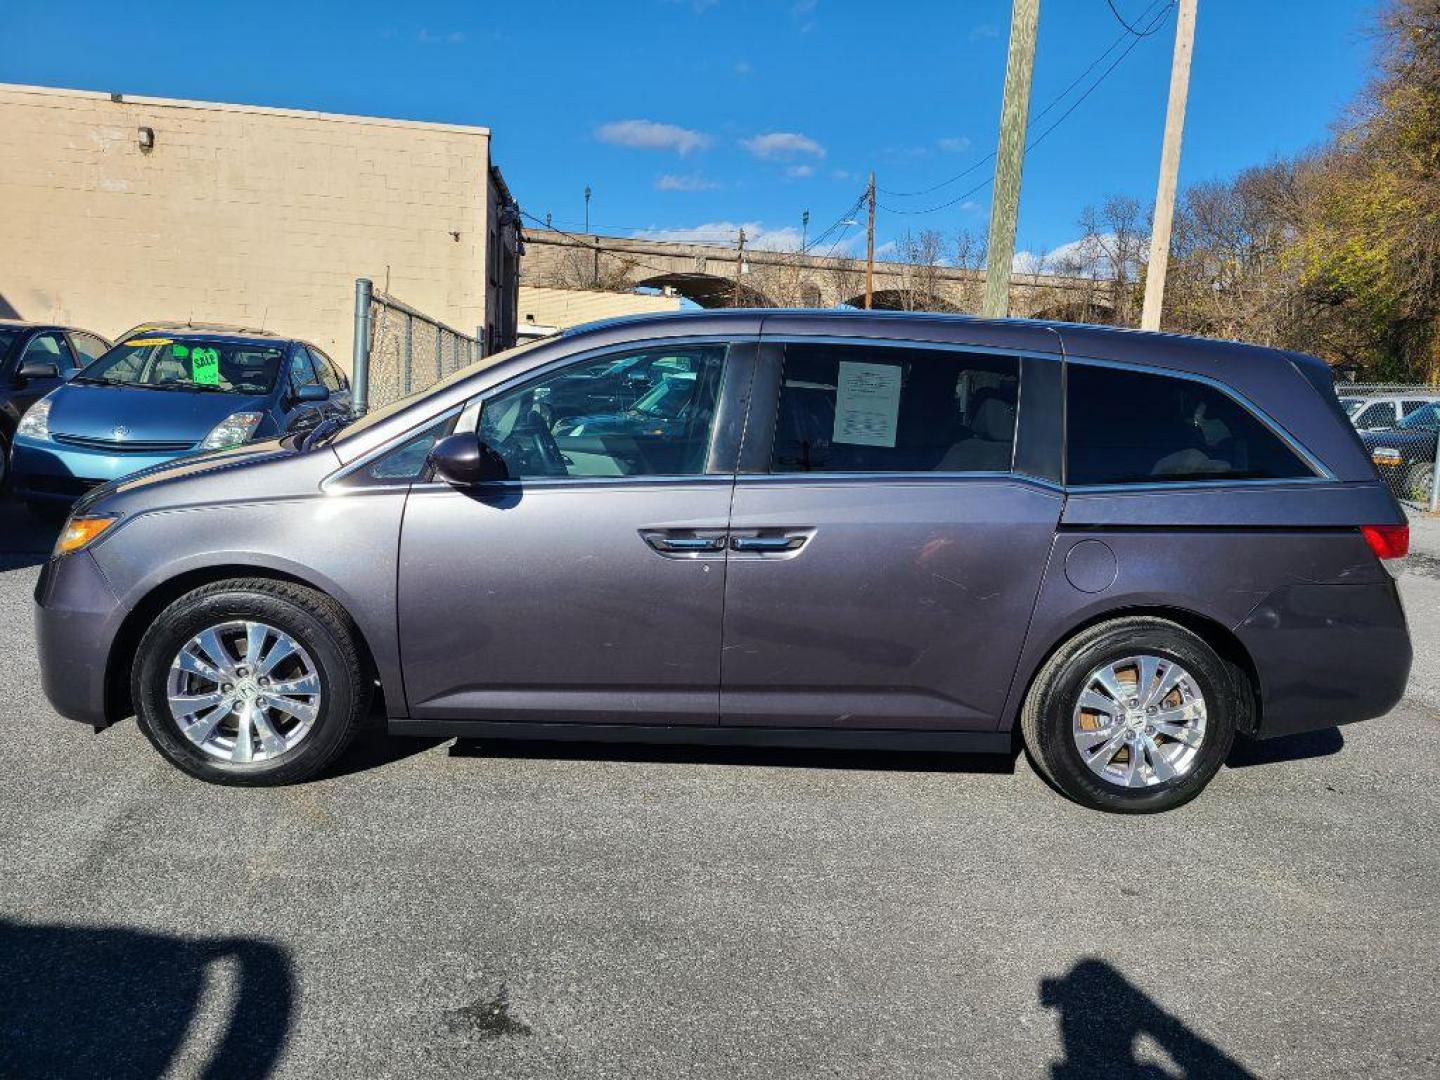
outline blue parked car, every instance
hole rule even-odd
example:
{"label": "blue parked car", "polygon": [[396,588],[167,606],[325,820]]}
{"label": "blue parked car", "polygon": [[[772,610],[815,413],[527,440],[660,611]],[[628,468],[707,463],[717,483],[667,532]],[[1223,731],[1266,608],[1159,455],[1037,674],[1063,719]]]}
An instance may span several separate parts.
{"label": "blue parked car", "polygon": [[38,512],[61,511],[94,486],[190,453],[223,448],[311,428],[327,417],[351,418],[349,382],[324,353],[305,342],[254,331],[223,333],[167,330],[142,332],[121,342],[29,408],[16,429],[12,453],[12,483],[15,494]]}

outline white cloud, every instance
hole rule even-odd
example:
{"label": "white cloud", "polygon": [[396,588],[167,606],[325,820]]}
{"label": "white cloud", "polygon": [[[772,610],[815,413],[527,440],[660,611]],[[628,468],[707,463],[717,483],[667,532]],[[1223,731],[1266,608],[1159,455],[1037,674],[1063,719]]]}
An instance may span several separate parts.
{"label": "white cloud", "polygon": [[[1083,264],[1089,262],[1094,253],[1095,238],[1082,237],[1046,251],[1038,252],[1027,250],[1016,252],[1012,268],[1018,273],[1047,273],[1074,272],[1074,266],[1064,265],[1077,262]],[[1095,272],[1097,276],[1104,276],[1106,260],[1102,258],[1096,260]],[[1113,240],[1113,237],[1101,237],[1105,240]]]}
{"label": "white cloud", "polygon": [[969,39],[973,41],[978,40],[990,40],[997,39],[1000,35],[1000,31],[998,26],[992,23],[980,24],[972,28],[968,35]]}
{"label": "white cloud", "polygon": [[814,173],[814,166],[807,164],[788,166],[785,171],[785,176],[792,179],[801,179],[811,177]]}
{"label": "white cloud", "polygon": [[942,137],[937,140],[937,146],[943,151],[949,153],[958,153],[967,150],[971,145],[971,139],[964,137]]}
{"label": "white cloud", "polygon": [[739,77],[746,77],[752,74],[754,70],[753,66],[748,60],[740,59],[735,62],[732,69],[734,74]]}
{"label": "white cloud", "polygon": [[830,174],[832,178],[839,180],[846,180],[851,178],[853,174],[849,171],[844,169],[834,169]]}
{"label": "white cloud", "polygon": [[671,174],[667,173],[658,177],[654,184],[656,190],[669,191],[694,192],[719,189],[721,184],[698,173],[680,174]]}
{"label": "white cloud", "polygon": [[758,221],[738,222],[723,220],[676,228],[652,228],[632,233],[635,238],[661,241],[699,243],[726,246],[736,246],[740,229],[745,231],[747,249],[775,251],[798,250],[801,245],[801,229],[791,226],[770,229]]}
{"label": "white cloud", "polygon": [[826,151],[818,142],[800,133],[784,132],[772,132],[741,140],[741,145],[755,157],[766,160],[794,158],[800,156],[826,157]]}
{"label": "white cloud", "polygon": [[599,141],[627,148],[673,150],[683,156],[694,150],[703,149],[709,145],[710,137],[704,133],[669,124],[641,119],[632,119],[606,123],[596,129],[595,136]]}
{"label": "white cloud", "polygon": [[416,39],[422,44],[463,44],[467,37],[463,31],[439,32],[432,32],[427,29],[420,29]]}
{"label": "white cloud", "polygon": [[888,241],[878,245],[875,249],[875,254],[877,258],[882,258],[885,256],[895,254],[897,250],[897,245],[895,241]]}

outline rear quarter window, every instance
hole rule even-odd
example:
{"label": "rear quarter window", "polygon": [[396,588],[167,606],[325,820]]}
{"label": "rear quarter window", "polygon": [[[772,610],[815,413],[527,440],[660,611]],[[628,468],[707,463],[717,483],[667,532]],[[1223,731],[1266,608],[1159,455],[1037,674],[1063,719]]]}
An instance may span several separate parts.
{"label": "rear quarter window", "polygon": [[1067,482],[1071,485],[1163,483],[1193,481],[1283,479],[1313,477],[1314,473],[1289,446],[1246,408],[1219,389],[1194,380],[1072,362],[1067,377]]}

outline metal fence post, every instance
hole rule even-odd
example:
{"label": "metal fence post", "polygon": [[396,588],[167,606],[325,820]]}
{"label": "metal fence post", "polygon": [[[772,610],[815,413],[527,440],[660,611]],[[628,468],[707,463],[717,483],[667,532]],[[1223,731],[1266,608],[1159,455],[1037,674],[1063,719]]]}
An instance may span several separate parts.
{"label": "metal fence post", "polygon": [[403,396],[408,396],[412,390],[412,377],[413,335],[414,320],[412,315],[406,314],[402,362],[402,380]]}
{"label": "metal fence post", "polygon": [[1436,434],[1436,450],[1434,462],[1432,466],[1431,486],[1429,496],[1428,509],[1431,514],[1440,512],[1440,432]]}
{"label": "metal fence post", "polygon": [[356,280],[355,295],[353,359],[352,376],[352,409],[358,415],[363,415],[368,411],[370,374],[370,331],[373,284],[370,279],[360,278]]}

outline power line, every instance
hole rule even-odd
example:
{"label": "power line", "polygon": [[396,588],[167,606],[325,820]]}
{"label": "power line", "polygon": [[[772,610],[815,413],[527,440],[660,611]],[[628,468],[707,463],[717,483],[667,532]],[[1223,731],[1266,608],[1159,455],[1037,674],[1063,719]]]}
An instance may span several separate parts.
{"label": "power line", "polygon": [[[1149,33],[1131,36],[1129,45],[1091,85],[1052,123],[1026,146],[1027,153],[1039,145],[1091,95]],[[935,206],[918,210],[897,208],[879,204],[888,212],[903,215],[922,215],[948,208],[977,193],[994,181],[991,176],[953,199]],[[1167,4],[1147,29],[1152,32],[1167,15],[1174,2]]]}
{"label": "power line", "polygon": [[[1132,43],[1157,31],[1164,17],[1174,5],[1174,0],[1150,0],[1139,19],[1145,19],[1158,4],[1165,4],[1157,19],[1144,34],[1122,33],[1062,90],[1046,104],[1034,118],[1036,122],[1041,120],[1062,101],[1098,66],[1117,48],[1128,40]],[[992,151],[958,173],[929,187],[910,191],[896,191],[880,187],[876,191],[894,197],[914,197],[932,193],[973,173],[995,157]]]}
{"label": "power line", "polygon": [[[1138,37],[1147,37],[1159,30],[1157,26],[1153,26],[1144,31],[1138,30],[1124,19],[1116,7],[1114,0],[1106,0],[1108,6],[1115,19],[1130,33]],[[1142,12],[1141,18],[1143,19],[1144,13]]]}

